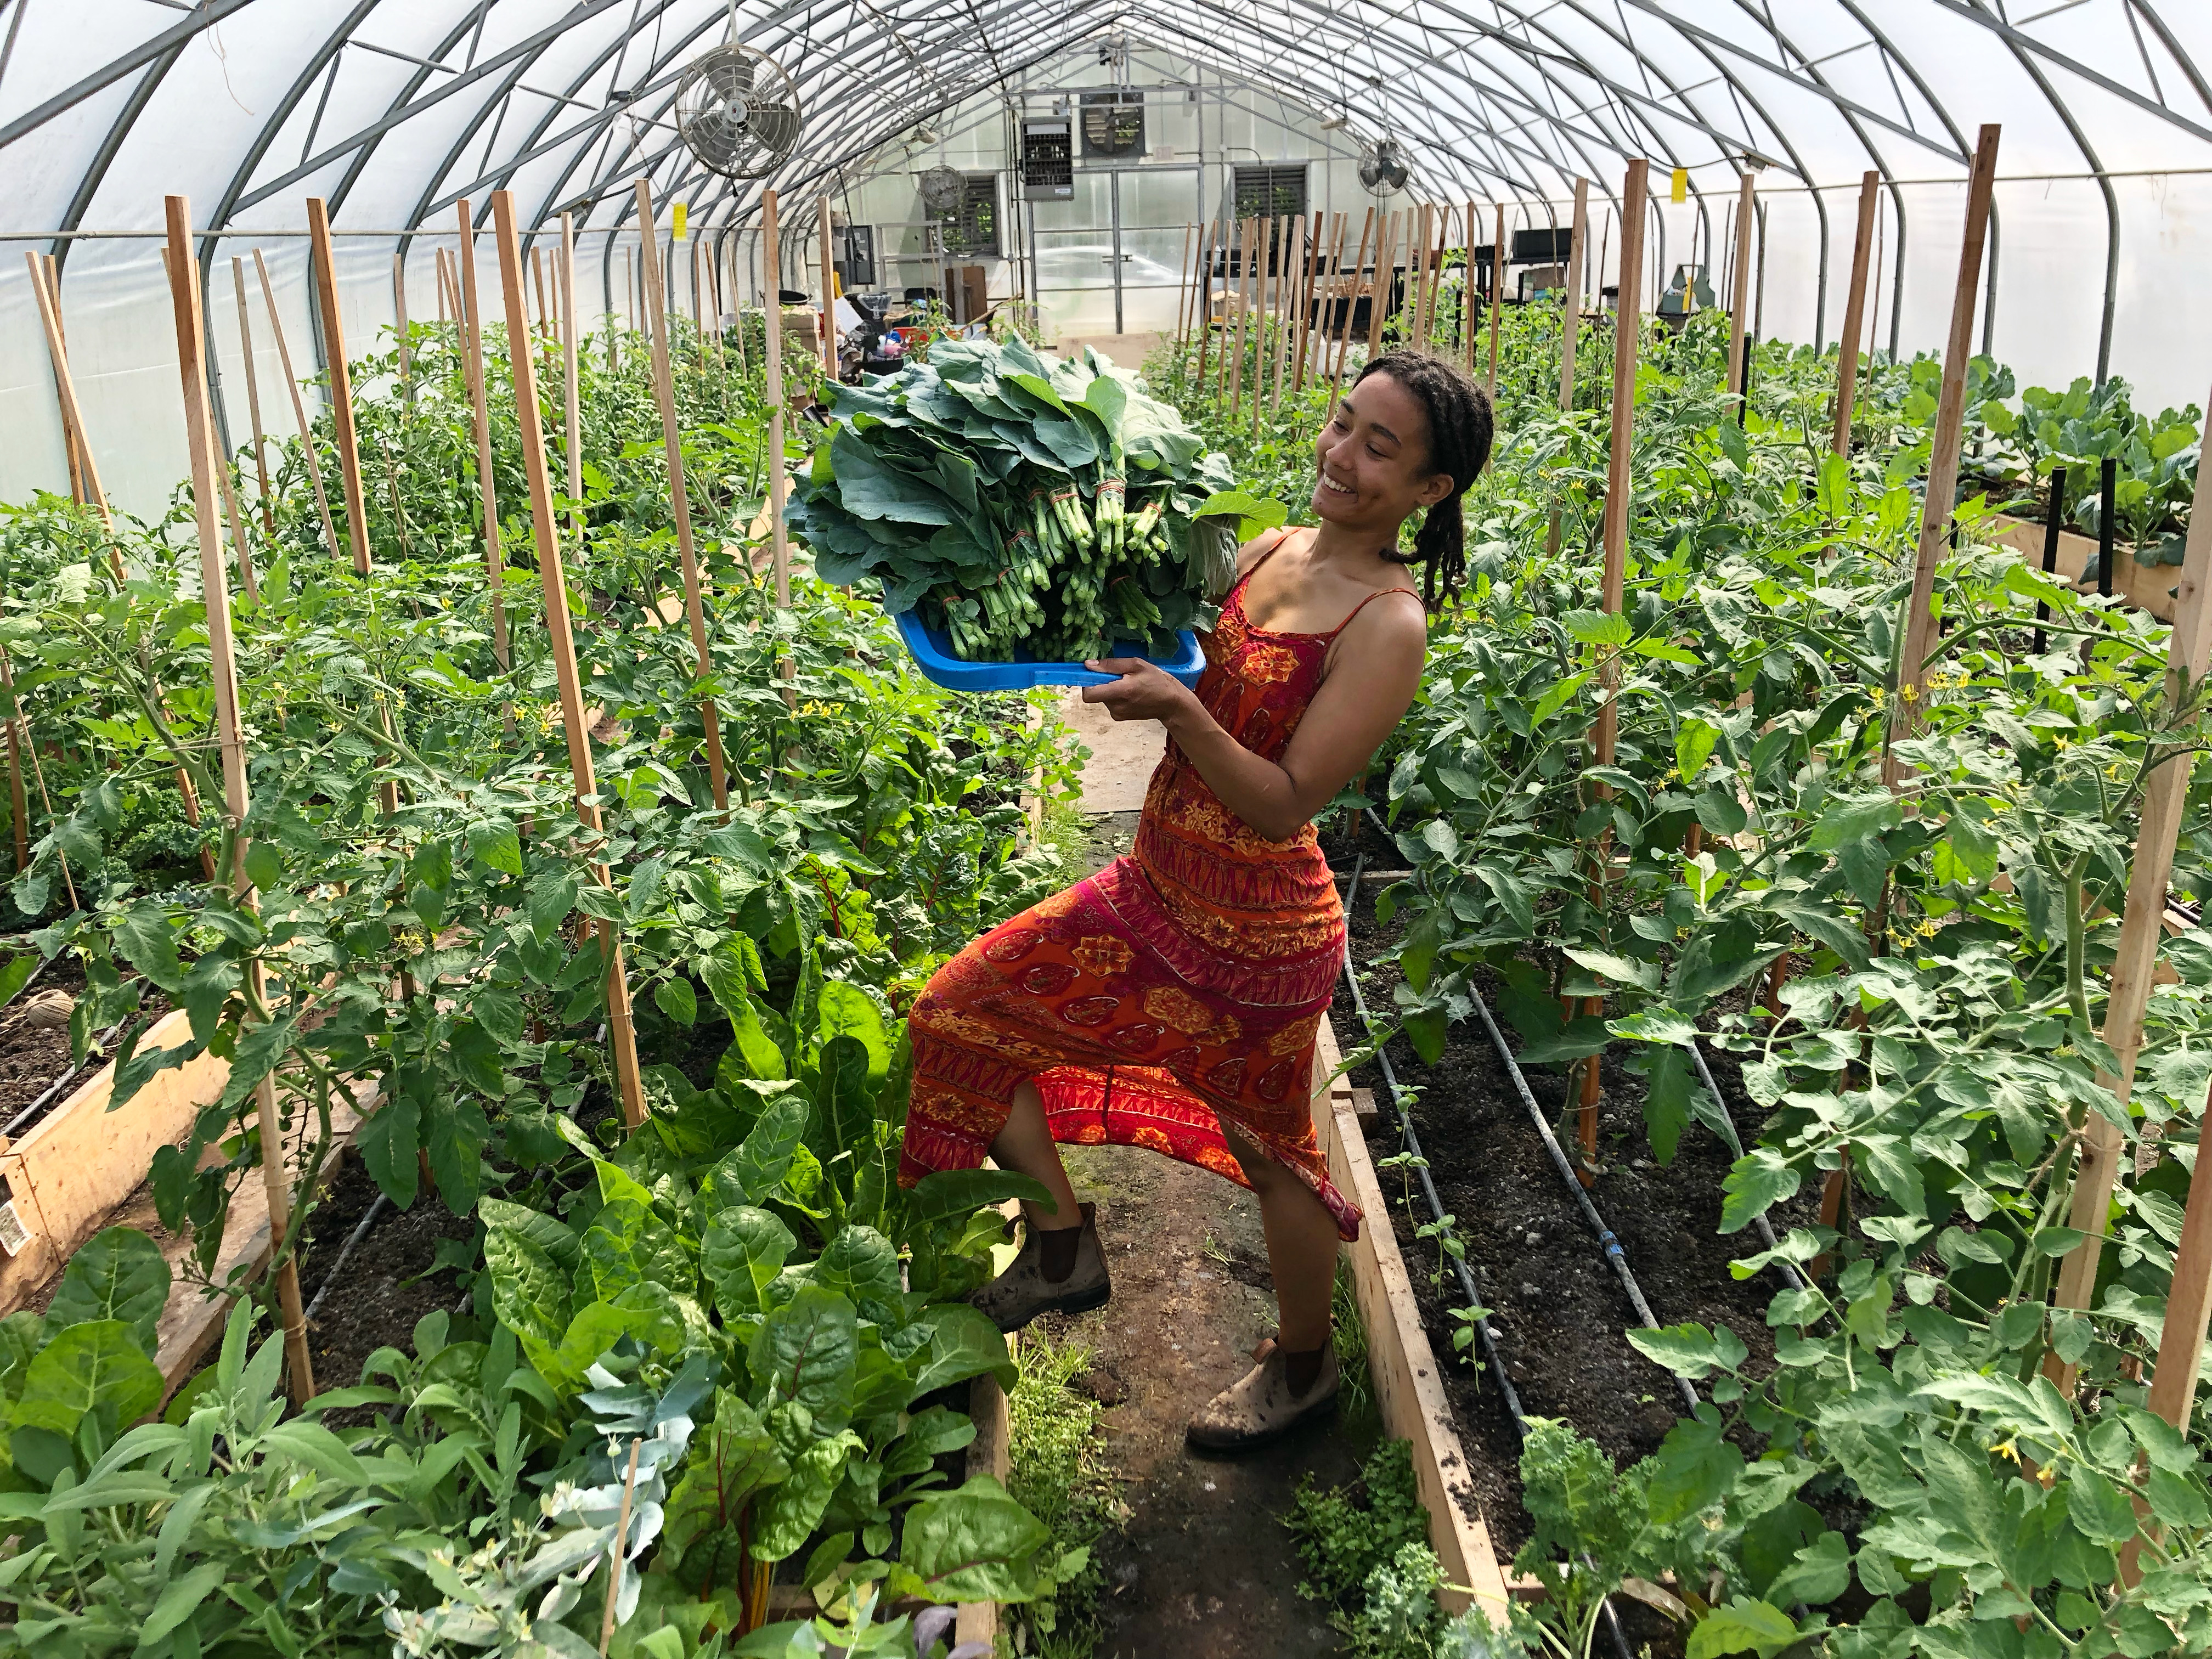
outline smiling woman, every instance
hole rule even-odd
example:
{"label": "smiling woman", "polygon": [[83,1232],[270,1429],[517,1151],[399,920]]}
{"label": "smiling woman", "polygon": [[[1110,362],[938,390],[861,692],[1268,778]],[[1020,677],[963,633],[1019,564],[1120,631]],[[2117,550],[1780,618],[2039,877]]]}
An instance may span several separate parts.
{"label": "smiling woman", "polygon": [[[975,1299],[1006,1331],[1048,1312],[1095,1309],[1111,1297],[1105,1257],[1090,1208],[1077,1205],[1055,1143],[1141,1145],[1220,1174],[1259,1194],[1279,1304],[1280,1330],[1252,1370],[1191,1421],[1192,1442],[1218,1450],[1264,1444],[1331,1404],[1338,1388],[1329,1334],[1336,1242],[1356,1236],[1361,1216],[1333,1187],[1308,1112],[1315,1033],[1344,957],[1344,915],[1310,822],[1393,732],[1417,694],[1427,641],[1423,599],[1403,582],[1407,564],[1421,563],[1427,604],[1450,595],[1461,571],[1460,499],[1487,459],[1492,428],[1488,400],[1453,366],[1422,354],[1399,351],[1368,367],[1316,444],[1315,530],[1273,532],[1244,547],[1194,692],[1147,662],[1109,658],[1089,665],[1121,677],[1083,693],[1119,720],[1159,720],[1169,735],[1130,856],[985,934],[933,976],[909,1017],[915,1067],[900,1180],[995,1160],[1044,1184],[1054,1207],[1027,1206],[1028,1237],[1012,1264]],[[1412,554],[1401,551],[1401,533],[1422,513]]]}

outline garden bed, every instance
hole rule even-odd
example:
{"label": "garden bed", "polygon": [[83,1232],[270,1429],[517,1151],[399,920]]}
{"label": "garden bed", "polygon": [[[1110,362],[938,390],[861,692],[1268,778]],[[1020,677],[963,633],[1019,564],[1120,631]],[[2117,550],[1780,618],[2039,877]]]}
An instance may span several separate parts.
{"label": "garden bed", "polygon": [[[1401,1038],[1389,1049],[1401,1084],[1419,1092],[1412,1115],[1442,1202],[1456,1224],[1525,1414],[1566,1419],[1626,1467],[1655,1451],[1680,1414],[1680,1401],[1669,1375],[1637,1352],[1623,1334],[1640,1322],[1537,1136],[1510,1077],[1479,1021],[1455,1025],[1436,1066],[1424,1066]],[[1601,1158],[1606,1167],[1592,1194],[1661,1323],[1727,1323],[1752,1351],[1754,1364],[1771,1364],[1771,1340],[1764,1317],[1774,1285],[1764,1277],[1736,1281],[1727,1264],[1758,1249],[1755,1237],[1717,1233],[1722,1182],[1733,1158],[1717,1139],[1697,1127],[1686,1133],[1673,1164],[1662,1169],[1651,1158],[1642,1125],[1643,1079],[1626,1073],[1627,1044],[1615,1045],[1601,1065]],[[1509,1559],[1527,1537],[1513,1422],[1486,1370],[1455,1358],[1439,1373],[1468,1459],[1461,1508],[1471,1523],[1487,1519],[1500,1559]],[[1376,1171],[1429,1346],[1449,1354],[1459,1286],[1438,1277],[1437,1244],[1413,1233],[1427,1219],[1415,1187],[1413,1210],[1405,1202],[1410,1178],[1382,1168]],[[1392,938],[1375,923],[1371,893],[1364,892],[1350,915],[1352,957],[1370,1007],[1389,1007],[1395,964],[1362,965]],[[1738,1088],[1734,1062],[1709,1050],[1709,1060],[1746,1141],[1755,1138],[1761,1115]],[[1564,1105],[1560,1067],[1525,1067],[1531,1090],[1556,1125]],[[1401,1152],[1395,1118],[1385,1109],[1366,1130],[1366,1151],[1376,1164]],[[1360,1029],[1349,993],[1340,988],[1332,1019],[1344,1030]],[[1384,1091],[1380,1068],[1370,1062],[1351,1073],[1351,1082]],[[1795,1201],[1809,1212],[1816,1194]]]}

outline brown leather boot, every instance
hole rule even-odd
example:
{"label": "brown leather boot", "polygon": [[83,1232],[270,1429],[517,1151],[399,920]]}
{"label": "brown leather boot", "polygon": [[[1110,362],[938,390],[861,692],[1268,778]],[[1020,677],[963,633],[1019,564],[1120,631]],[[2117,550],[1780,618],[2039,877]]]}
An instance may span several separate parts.
{"label": "brown leather boot", "polygon": [[1041,1267],[1041,1231],[1030,1228],[1019,1252],[1002,1273],[972,1294],[969,1301],[992,1319],[1002,1333],[1013,1334],[1045,1313],[1077,1314],[1103,1306],[1111,1298],[1110,1276],[1097,1231],[1094,1204],[1080,1204],[1081,1222],[1073,1268],[1064,1280],[1047,1280]]}
{"label": "brown leather boot", "polygon": [[1188,1442],[1197,1449],[1221,1452],[1246,1451],[1268,1443],[1332,1407],[1340,1389],[1340,1376],[1333,1342],[1324,1348],[1319,1372],[1304,1394],[1292,1394],[1286,1376],[1286,1358],[1272,1337],[1253,1352],[1256,1365],[1236,1383],[1218,1394],[1191,1419],[1187,1432]]}

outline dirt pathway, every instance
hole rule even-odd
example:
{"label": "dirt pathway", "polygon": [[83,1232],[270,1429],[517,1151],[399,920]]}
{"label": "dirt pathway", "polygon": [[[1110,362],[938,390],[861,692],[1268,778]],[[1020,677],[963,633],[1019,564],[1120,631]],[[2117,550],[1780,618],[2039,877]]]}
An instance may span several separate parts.
{"label": "dirt pathway", "polygon": [[[1296,1593],[1303,1571],[1280,1517],[1308,1470],[1331,1485],[1352,1480],[1374,1440],[1374,1425],[1335,1417],[1253,1456],[1229,1460],[1193,1453],[1183,1438],[1189,1414],[1249,1367],[1250,1351],[1274,1329],[1274,1304],[1257,1206],[1250,1194],[1211,1174],[1135,1148],[1067,1148],[1065,1159],[1079,1196],[1097,1202],[1115,1286],[1109,1306],[1079,1319],[1045,1322],[1053,1340],[1079,1340],[1094,1351],[1088,1383],[1107,1409],[1102,1419],[1129,1518],[1101,1545],[1108,1585],[1100,1659],[1309,1659],[1342,1650],[1316,1607]],[[1081,735],[1095,753],[1085,775],[1093,869],[1126,851],[1137,823],[1135,810],[1100,811],[1092,801],[1141,801],[1141,781],[1159,750],[1158,727],[1085,720]]]}

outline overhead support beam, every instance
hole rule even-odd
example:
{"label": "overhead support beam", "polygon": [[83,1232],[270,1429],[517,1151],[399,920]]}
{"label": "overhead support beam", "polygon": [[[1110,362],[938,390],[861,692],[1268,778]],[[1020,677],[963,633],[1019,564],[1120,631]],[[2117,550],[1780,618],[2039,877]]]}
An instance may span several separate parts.
{"label": "overhead support beam", "polygon": [[559,21],[497,53],[424,95],[412,100],[368,126],[313,155],[296,167],[238,199],[234,210],[243,211],[301,181],[394,127],[488,78],[515,61],[526,57],[573,27],[624,3],[626,0],[584,0]]}
{"label": "overhead support beam", "polygon": [[155,35],[0,128],[1,149],[179,47],[246,5],[251,0],[206,0],[185,20]]}
{"label": "overhead support beam", "polygon": [[1960,0],[1933,0],[1936,4],[1991,32],[2017,50],[2033,54],[2112,95],[2208,143],[2212,143],[2212,129],[2110,77],[1987,11]]}

